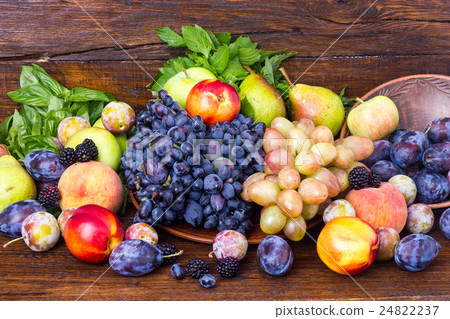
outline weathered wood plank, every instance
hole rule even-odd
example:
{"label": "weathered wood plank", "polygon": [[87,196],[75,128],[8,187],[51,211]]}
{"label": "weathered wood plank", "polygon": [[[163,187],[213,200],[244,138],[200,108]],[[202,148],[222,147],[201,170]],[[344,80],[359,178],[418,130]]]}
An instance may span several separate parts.
{"label": "weathered wood plank", "polygon": [[[196,23],[217,32],[230,32],[235,35],[249,35],[265,49],[287,48],[303,57],[318,56],[350,26],[370,5],[372,1],[229,1],[225,2],[195,1],[112,1],[79,1],[80,5],[108,32],[137,59],[167,59],[171,53],[163,48],[153,29],[167,25],[179,30],[181,25]],[[0,5],[0,59],[44,58],[78,60],[123,60],[125,56],[109,36],[79,7],[72,1],[16,1],[1,0]],[[369,55],[446,54],[450,48],[450,2],[443,0],[405,2],[401,0],[379,0],[336,44],[327,56]]]}

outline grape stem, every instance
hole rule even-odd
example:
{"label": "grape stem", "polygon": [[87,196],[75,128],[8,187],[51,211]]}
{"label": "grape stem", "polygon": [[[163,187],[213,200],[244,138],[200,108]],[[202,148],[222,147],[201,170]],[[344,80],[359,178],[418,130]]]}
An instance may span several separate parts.
{"label": "grape stem", "polygon": [[163,256],[163,258],[168,258],[180,256],[182,253],[183,255],[183,252],[185,251],[181,250],[180,251],[174,254]]}
{"label": "grape stem", "polygon": [[217,248],[215,249],[208,254],[209,258],[213,258],[213,254],[218,250]]}
{"label": "grape stem", "polygon": [[24,239],[24,236],[17,238],[12,240],[2,246],[5,248],[12,243],[20,240]]}

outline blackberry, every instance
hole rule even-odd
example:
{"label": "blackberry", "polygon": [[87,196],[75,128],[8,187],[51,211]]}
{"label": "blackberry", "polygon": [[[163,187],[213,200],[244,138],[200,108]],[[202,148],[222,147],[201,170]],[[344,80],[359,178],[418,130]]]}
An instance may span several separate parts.
{"label": "blackberry", "polygon": [[92,160],[96,160],[98,157],[98,149],[94,142],[90,139],[89,140],[88,138],[83,141],[83,145],[89,150],[90,154],[90,159]]}
{"label": "blackberry", "polygon": [[60,161],[63,166],[68,167],[72,165],[77,162],[75,150],[72,148],[64,148],[60,155]]}
{"label": "blackberry", "polygon": [[40,193],[39,192],[38,200],[40,204],[46,207],[50,207],[54,205],[61,199],[61,195],[57,187],[57,186],[52,185],[44,187]]}
{"label": "blackberry", "polygon": [[208,273],[209,273],[210,267],[209,263],[204,259],[194,259],[190,261],[189,261],[186,266],[186,273],[191,277],[195,279],[199,279],[200,278],[204,275]]}
{"label": "blackberry", "polygon": [[[178,252],[176,247],[174,244],[170,243],[165,243],[161,244],[157,244],[156,247],[160,249],[163,253],[163,257],[164,256],[175,254]],[[170,264],[174,262],[176,260],[177,256],[172,257],[164,258],[164,263],[166,264]]]}
{"label": "blackberry", "polygon": [[361,166],[357,166],[351,170],[348,176],[348,178],[351,188],[358,190],[363,188],[367,186],[369,182],[369,177],[370,173],[366,168]]}
{"label": "blackberry", "polygon": [[218,264],[216,269],[217,271],[222,277],[227,278],[234,277],[236,274],[239,268],[239,262],[236,258],[232,257],[226,257]]}
{"label": "blackberry", "polygon": [[78,162],[87,162],[91,160],[90,156],[90,152],[91,153],[89,148],[83,144],[80,144],[76,146],[75,151],[76,158]]}
{"label": "blackberry", "polygon": [[378,188],[379,187],[381,183],[381,179],[379,174],[377,173],[379,172],[371,171],[369,175],[369,186],[372,187]]}

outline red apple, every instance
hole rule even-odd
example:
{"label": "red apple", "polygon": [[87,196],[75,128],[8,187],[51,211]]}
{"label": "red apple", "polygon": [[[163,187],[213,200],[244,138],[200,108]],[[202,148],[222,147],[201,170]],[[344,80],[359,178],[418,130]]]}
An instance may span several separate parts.
{"label": "red apple", "polygon": [[124,230],[119,220],[115,214],[107,209],[97,205],[92,204],[79,207],[73,214],[71,218],[66,223],[64,231],[64,238],[67,246],[71,253],[77,258],[85,262],[94,264],[103,262],[107,260],[114,247],[120,243],[124,237]]}
{"label": "red apple", "polygon": [[379,188],[366,188],[359,190],[352,190],[346,195],[345,199],[351,203],[355,210],[356,216],[366,221],[376,229],[383,227],[392,228],[400,233],[406,224],[407,216],[407,206],[404,197],[397,187],[389,183],[382,182]]}
{"label": "red apple", "polygon": [[216,124],[218,122],[231,121],[236,118],[240,110],[240,98],[235,88],[228,84],[215,79],[209,79],[197,83],[191,90],[188,95],[186,102],[186,111],[193,117],[198,115],[202,117],[204,123],[208,126]]}

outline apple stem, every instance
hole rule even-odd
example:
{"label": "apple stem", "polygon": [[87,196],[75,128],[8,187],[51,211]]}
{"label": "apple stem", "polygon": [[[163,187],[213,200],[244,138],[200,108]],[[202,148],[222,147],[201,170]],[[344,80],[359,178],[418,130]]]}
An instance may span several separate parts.
{"label": "apple stem", "polygon": [[5,248],[12,243],[20,240],[24,239],[24,236],[17,238],[12,240],[2,246]]}
{"label": "apple stem", "polygon": [[358,97],[356,97],[356,101],[361,102],[359,103],[364,103],[364,101]]}
{"label": "apple stem", "polygon": [[293,84],[290,79],[285,69],[283,68],[285,67],[280,67],[278,70],[281,72],[291,88],[293,85]]}
{"label": "apple stem", "polygon": [[180,251],[174,254],[163,256],[163,258],[168,258],[180,256],[182,253],[183,255],[183,252],[185,251],[181,250]]}
{"label": "apple stem", "polygon": [[208,254],[209,258],[213,258],[213,254],[217,251],[217,248],[215,249]]}
{"label": "apple stem", "polygon": [[246,65],[242,65],[242,67],[250,73],[253,74],[255,74],[255,71],[248,66]]}

